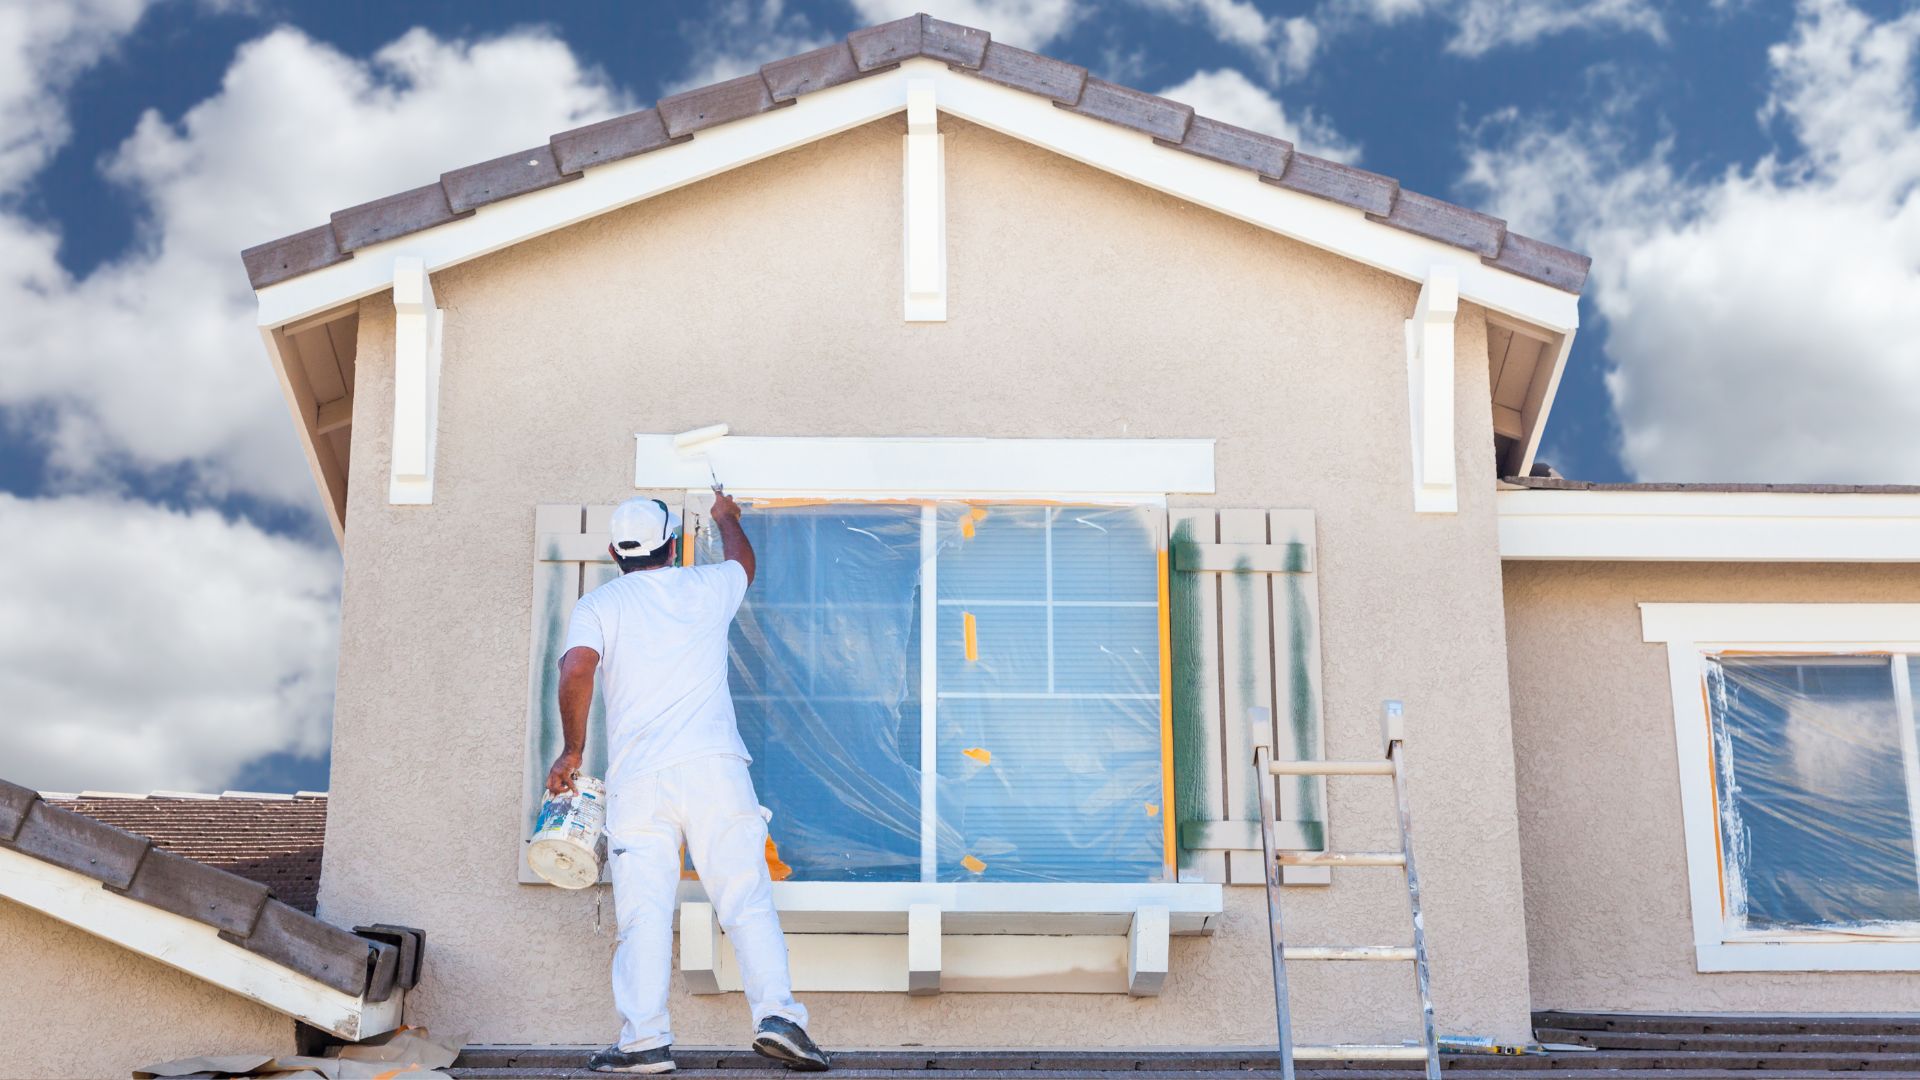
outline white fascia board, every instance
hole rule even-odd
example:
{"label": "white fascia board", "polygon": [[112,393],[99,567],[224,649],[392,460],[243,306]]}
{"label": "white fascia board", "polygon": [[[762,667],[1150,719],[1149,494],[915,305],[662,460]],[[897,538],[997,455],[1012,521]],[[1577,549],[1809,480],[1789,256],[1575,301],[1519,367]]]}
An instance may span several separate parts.
{"label": "white fascia board", "polygon": [[1530,475],[1537,456],[1539,447],[1570,355],[1574,335],[1569,333],[1561,337],[1548,380],[1548,384],[1530,428],[1527,433],[1525,450],[1515,474],[1522,476]]}
{"label": "white fascia board", "polygon": [[[1222,885],[1210,883],[1143,883],[807,882],[783,881],[772,883],[773,899],[784,929],[791,933],[855,932],[905,935],[909,929],[911,908],[929,905],[940,910],[942,935],[1049,934],[1128,934],[1136,914],[1145,909],[1165,909],[1173,934],[1210,933],[1224,909]],[[679,903],[705,901],[704,890],[698,881],[680,882]]]}
{"label": "white fascia board", "polygon": [[0,896],[122,947],[351,1041],[392,1030],[400,1023],[403,993],[398,987],[387,1001],[374,1004],[342,993],[221,938],[215,928],[106,890],[98,881],[6,848],[0,848]]}
{"label": "white fascia board", "polygon": [[[1907,651],[1920,641],[1920,603],[1657,603],[1640,603],[1644,641],[1713,646],[1817,646],[1830,651]],[[1693,689],[1684,700],[1691,704]],[[1698,680],[1689,675],[1689,687]]]}
{"label": "white fascia board", "polygon": [[905,110],[909,80],[932,79],[939,110],[1119,176],[1418,283],[1435,264],[1459,264],[1460,298],[1554,332],[1570,334],[1578,327],[1578,296],[1471,260],[1459,249],[1369,220],[1362,211],[1261,182],[1257,174],[1156,144],[1142,133],[1056,108],[1048,99],[952,71],[939,62],[917,57],[888,72],[802,96],[791,106],[704,130],[688,142],[586,170],[581,179],[479,208],[473,216],[360,249],[344,262],[258,290],[260,325],[279,326],[377,292],[391,284],[394,255],[420,255],[431,273],[670,190]]}
{"label": "white fascia board", "polygon": [[692,454],[677,450],[671,434],[636,435],[635,488],[704,490],[710,483],[710,469],[732,490],[762,494],[841,494],[871,497],[907,492],[1002,496],[1053,497],[1064,491],[1092,495],[1207,493],[1215,491],[1213,439],[842,438],[727,436]]}
{"label": "white fascia board", "polygon": [[277,381],[280,387],[316,487],[321,494],[323,509],[339,548],[344,549],[344,522],[338,507],[339,501],[321,464],[315,418],[306,416],[294,387],[288,365],[299,360],[286,356],[281,346],[283,332],[275,328],[262,325],[259,330]]}
{"label": "white fascia board", "polygon": [[1497,492],[1500,550],[1503,559],[1638,561],[1920,562],[1920,495],[1877,493],[1690,492],[1586,491],[1522,489]]}

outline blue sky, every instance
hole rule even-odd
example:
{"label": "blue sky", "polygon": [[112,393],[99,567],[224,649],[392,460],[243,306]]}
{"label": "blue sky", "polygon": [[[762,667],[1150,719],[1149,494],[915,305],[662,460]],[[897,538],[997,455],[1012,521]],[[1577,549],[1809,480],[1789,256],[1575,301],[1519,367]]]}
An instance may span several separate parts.
{"label": "blue sky", "polygon": [[[0,396],[0,585],[18,600],[0,623],[0,696],[23,707],[0,737],[1,774],[45,788],[324,788],[339,565],[248,316],[239,247],[324,221],[327,211],[430,180],[441,170],[543,142],[547,135],[820,43],[912,7],[881,0],[715,4],[326,3],[94,0],[82,5],[24,5],[1,29],[0,134]],[[1576,344],[1541,455],[1581,479],[1916,481],[1920,467],[1920,350],[1911,331],[1920,300],[1920,123],[1915,111],[1920,0],[1264,0],[966,0],[927,9],[1139,86],[1511,219],[1515,229],[1582,249],[1597,259]],[[121,628],[120,659],[76,667],[51,646],[64,626],[92,640],[107,623]],[[160,538],[130,554],[107,538],[134,534]]]}

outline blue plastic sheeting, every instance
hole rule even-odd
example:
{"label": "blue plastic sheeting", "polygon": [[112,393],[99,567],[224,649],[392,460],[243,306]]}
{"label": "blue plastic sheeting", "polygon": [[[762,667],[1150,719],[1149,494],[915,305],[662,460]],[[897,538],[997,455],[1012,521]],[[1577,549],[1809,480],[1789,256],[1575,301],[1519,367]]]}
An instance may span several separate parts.
{"label": "blue plastic sheeting", "polygon": [[1908,933],[1920,919],[1920,877],[1916,865],[1902,726],[1912,720],[1901,715],[1892,666],[1905,658],[1882,656],[1725,656],[1708,658],[1708,684],[1729,931],[1843,930],[1852,933]]}
{"label": "blue plastic sheeting", "polygon": [[[957,503],[749,506],[742,520],[756,551],[758,574],[732,630],[732,691],[761,801],[773,811],[772,836],[797,881],[1152,881],[1164,878],[1158,576],[1164,545],[1160,513],[1145,507],[1000,506]],[[923,702],[924,587],[935,581],[933,703]],[[695,543],[700,562],[721,559],[718,537],[704,528]],[[923,820],[922,794],[928,773],[935,777],[934,821]],[[927,722],[936,738],[922,746]]]}

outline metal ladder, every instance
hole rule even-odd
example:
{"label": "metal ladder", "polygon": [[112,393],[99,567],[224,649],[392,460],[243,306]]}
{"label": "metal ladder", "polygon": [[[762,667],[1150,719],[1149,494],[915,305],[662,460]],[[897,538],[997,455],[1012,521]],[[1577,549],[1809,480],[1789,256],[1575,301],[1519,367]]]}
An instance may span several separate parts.
{"label": "metal ladder", "polygon": [[[1403,710],[1399,701],[1388,701],[1382,711],[1384,758],[1370,761],[1272,761],[1270,710],[1255,706],[1248,711],[1253,733],[1256,785],[1259,791],[1279,1051],[1283,1080],[1295,1080],[1295,1061],[1424,1059],[1427,1080],[1440,1080],[1441,1074],[1435,1031],[1418,877],[1412,848],[1410,812],[1405,763]],[[1413,961],[1422,1015],[1423,1044],[1294,1046],[1292,1034],[1286,961]],[[1280,866],[1286,866],[1399,867],[1404,871],[1412,924],[1412,946],[1286,946],[1280,898]],[[1400,851],[1377,852],[1281,852],[1276,849],[1273,776],[1392,776],[1397,805]]]}

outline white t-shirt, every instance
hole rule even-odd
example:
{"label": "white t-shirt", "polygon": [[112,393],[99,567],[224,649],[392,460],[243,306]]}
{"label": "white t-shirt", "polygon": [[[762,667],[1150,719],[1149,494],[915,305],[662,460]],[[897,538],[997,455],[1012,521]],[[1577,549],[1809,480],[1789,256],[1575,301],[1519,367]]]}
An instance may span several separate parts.
{"label": "white t-shirt", "polygon": [[630,572],[595,589],[576,602],[570,622],[564,649],[585,646],[600,654],[599,672],[607,722],[609,786],[702,756],[720,754],[752,760],[740,738],[728,684],[728,628],[749,584],[743,567],[730,559],[724,563]]}

